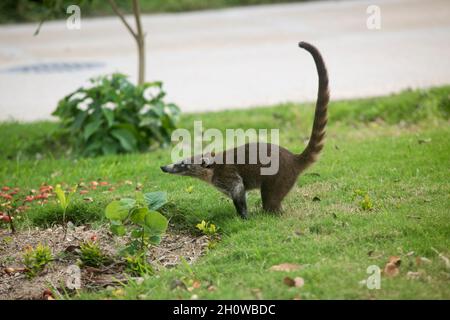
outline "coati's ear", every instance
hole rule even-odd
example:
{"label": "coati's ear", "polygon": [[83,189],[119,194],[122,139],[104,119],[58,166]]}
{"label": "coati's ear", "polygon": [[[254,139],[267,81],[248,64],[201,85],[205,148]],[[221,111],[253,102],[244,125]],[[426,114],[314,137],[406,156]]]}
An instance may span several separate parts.
{"label": "coati's ear", "polygon": [[209,168],[213,166],[213,160],[212,162],[209,158],[203,157],[202,156],[202,161],[201,166],[204,168]]}

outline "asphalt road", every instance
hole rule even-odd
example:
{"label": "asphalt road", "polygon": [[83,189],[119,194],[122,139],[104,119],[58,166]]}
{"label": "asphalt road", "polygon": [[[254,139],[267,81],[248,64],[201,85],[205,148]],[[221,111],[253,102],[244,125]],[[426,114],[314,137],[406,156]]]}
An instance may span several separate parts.
{"label": "asphalt road", "polygon": [[[257,106],[289,101],[307,101],[315,99],[317,82],[313,61],[309,55],[297,47],[298,40],[306,40],[319,47],[328,63],[333,99],[382,95],[408,88],[426,87],[450,83],[450,1],[446,0],[363,0],[359,1],[330,1],[251,7],[178,14],[144,15],[143,25],[147,35],[147,80],[163,80],[170,101],[175,102],[186,112]],[[0,119],[32,120],[49,118],[59,99],[85,83],[90,76],[117,71],[129,74],[134,81],[136,74],[136,48],[132,38],[117,17],[82,19],[81,30],[67,30],[65,20],[45,23],[38,37],[33,37],[36,24],[0,25]],[[381,30],[367,29],[367,6],[377,4],[381,10]],[[45,69],[46,64],[63,63],[93,63],[92,68],[65,71]]]}

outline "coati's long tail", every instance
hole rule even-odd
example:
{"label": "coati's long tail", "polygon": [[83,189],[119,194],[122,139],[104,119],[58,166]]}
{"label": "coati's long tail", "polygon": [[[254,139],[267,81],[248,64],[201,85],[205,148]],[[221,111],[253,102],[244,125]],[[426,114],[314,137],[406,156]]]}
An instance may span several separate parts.
{"label": "coati's long tail", "polygon": [[298,46],[306,50],[313,56],[316,66],[318,74],[318,94],[316,104],[315,113],[311,136],[308,144],[304,151],[299,155],[297,156],[300,169],[303,170],[316,161],[324,145],[325,133],[325,129],[327,122],[327,107],[329,100],[328,73],[325,64],[321,55],[317,48],[310,44],[305,42],[300,42]]}

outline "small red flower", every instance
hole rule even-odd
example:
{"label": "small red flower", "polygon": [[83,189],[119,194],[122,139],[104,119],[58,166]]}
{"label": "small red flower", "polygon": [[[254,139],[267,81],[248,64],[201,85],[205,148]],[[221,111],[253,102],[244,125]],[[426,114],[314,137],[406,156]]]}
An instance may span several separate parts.
{"label": "small red flower", "polygon": [[93,242],[97,241],[97,235],[93,234],[95,235],[93,235],[90,237],[91,241],[95,241]]}
{"label": "small red flower", "polygon": [[40,193],[51,193],[53,191],[53,187],[52,186],[44,185],[39,188]]}
{"label": "small red flower", "polygon": [[3,186],[1,190],[6,192],[7,191],[11,190],[10,189],[8,186],[4,186],[4,188]]}
{"label": "small red flower", "polygon": [[13,197],[10,195],[5,193],[1,193],[3,194],[0,194],[0,198],[1,197],[7,200],[12,200]]}
{"label": "small red flower", "polygon": [[103,181],[99,183],[101,184],[99,185],[103,186],[107,186],[109,183],[105,181]]}
{"label": "small red flower", "polygon": [[6,222],[10,222],[11,221],[11,217],[7,215],[2,215],[0,218],[2,220]]}
{"label": "small red flower", "polygon": [[83,195],[84,194],[86,194],[90,191],[86,190],[81,190],[79,193]]}
{"label": "small red flower", "polygon": [[25,200],[23,201],[26,202],[31,202],[36,198],[33,196],[26,196]]}

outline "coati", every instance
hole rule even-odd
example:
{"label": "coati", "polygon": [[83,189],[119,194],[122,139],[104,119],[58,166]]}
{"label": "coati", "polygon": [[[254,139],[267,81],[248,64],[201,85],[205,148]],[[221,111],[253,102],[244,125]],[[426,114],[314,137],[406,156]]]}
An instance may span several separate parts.
{"label": "coati", "polygon": [[[311,136],[308,145],[301,154],[294,154],[280,146],[276,146],[279,164],[277,173],[270,175],[261,175],[261,168],[267,166],[261,163],[259,156],[257,162],[240,164],[236,160],[236,155],[243,151],[249,160],[248,154],[252,150],[264,148],[270,157],[273,145],[260,142],[251,143],[216,154],[212,153],[192,157],[179,162],[161,167],[161,171],[173,174],[195,177],[210,183],[231,198],[238,213],[243,219],[247,218],[246,190],[260,188],[261,194],[263,209],[270,212],[276,212],[281,210],[281,202],[295,184],[299,175],[316,160],[323,147],[325,135],[325,129],[327,122],[327,107],[329,100],[328,75],[324,61],[318,49],[306,42],[300,42],[298,46],[309,52],[314,59],[318,75],[318,93]],[[226,162],[227,154],[234,158],[234,163]]]}

